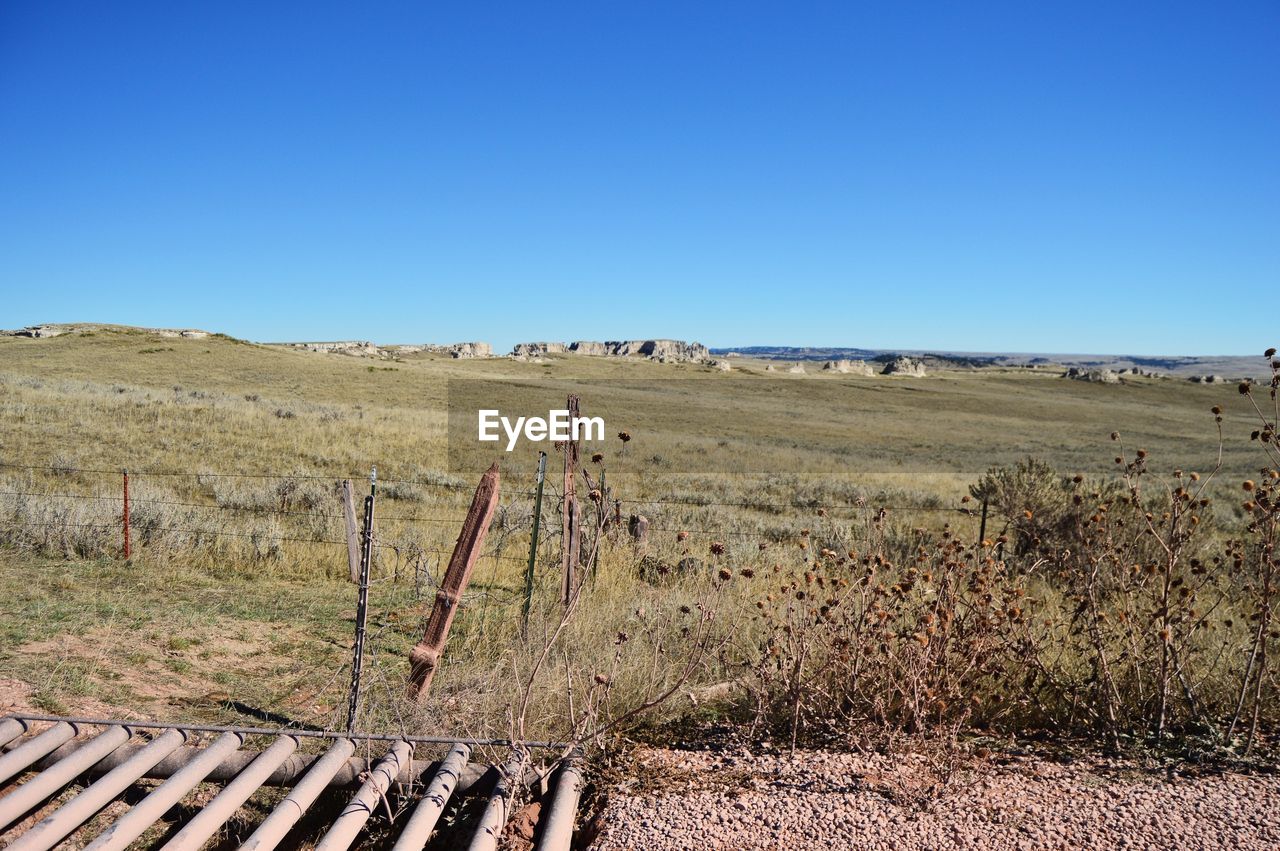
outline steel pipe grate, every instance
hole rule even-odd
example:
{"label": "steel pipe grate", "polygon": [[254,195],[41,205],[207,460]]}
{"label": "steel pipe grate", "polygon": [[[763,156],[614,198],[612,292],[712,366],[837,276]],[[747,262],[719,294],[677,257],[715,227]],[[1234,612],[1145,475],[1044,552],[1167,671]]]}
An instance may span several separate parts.
{"label": "steel pipe grate", "polygon": [[[182,824],[169,827],[151,846],[169,851],[196,851],[221,830],[256,793],[268,786],[290,789],[239,847],[264,851],[277,847],[314,807],[326,789],[352,788],[346,805],[322,816],[328,823],[317,839],[317,848],[333,851],[355,847],[375,829],[383,842],[393,835],[395,851],[421,850],[440,827],[442,813],[464,796],[482,798],[480,821],[452,840],[464,847],[494,849],[510,815],[513,799],[541,776],[531,766],[530,753],[539,749],[568,749],[558,743],[341,733],[326,731],[172,724],[158,722],[17,715],[0,718],[0,843],[13,851],[48,851],[73,836],[91,851],[118,851],[132,846],[204,782],[224,785]],[[535,849],[567,851],[571,843],[582,781],[581,761],[570,756],[553,773],[535,836]],[[105,826],[94,820],[102,810],[142,780],[162,781]],[[475,746],[506,748],[508,756],[501,767],[470,762]],[[300,743],[307,739],[329,740],[323,754],[300,753]],[[53,808],[48,803],[78,782],[80,790]],[[418,758],[443,744],[450,746],[439,760]]]}

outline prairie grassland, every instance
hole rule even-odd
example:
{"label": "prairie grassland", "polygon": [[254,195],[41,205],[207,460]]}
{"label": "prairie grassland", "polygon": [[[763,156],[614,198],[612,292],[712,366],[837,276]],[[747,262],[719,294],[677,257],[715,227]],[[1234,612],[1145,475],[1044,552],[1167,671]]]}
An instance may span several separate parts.
{"label": "prairie grassland", "polygon": [[[106,328],[50,339],[0,338],[0,462],[0,515],[0,571],[15,594],[4,603],[4,669],[32,685],[42,708],[105,706],[149,715],[234,720],[250,705],[312,723],[336,724],[343,710],[353,603],[334,482],[377,466],[381,483],[365,727],[448,730],[461,734],[598,739],[631,722],[634,709],[669,696],[644,717],[669,718],[706,710],[707,701],[797,734],[873,724],[892,730],[1066,728],[1128,735],[1157,726],[1225,726],[1232,714],[1274,723],[1275,663],[1243,663],[1269,640],[1268,581],[1253,577],[1254,551],[1220,561],[1254,517],[1234,495],[1267,459],[1248,438],[1258,418],[1235,387],[1143,378],[1118,387],[1069,381],[1031,370],[957,371],[921,379],[767,375],[749,360],[728,377],[706,367],[553,356],[545,364],[414,355],[387,362],[212,339],[163,339],[135,329]],[[587,413],[604,411],[611,431],[590,474],[605,472],[623,511],[651,518],[650,541],[638,549],[617,526],[599,536],[598,560],[568,622],[560,620],[557,485],[548,488],[528,633],[519,624],[532,510],[533,450],[503,460],[503,504],[446,651],[446,663],[424,707],[400,699],[407,658],[478,475],[499,452],[450,455],[446,409],[484,381],[509,383],[512,404],[537,411],[577,390]],[[1089,512],[1118,516],[1115,430],[1123,434],[1127,462],[1141,446],[1153,471],[1211,471],[1220,452],[1212,406],[1222,407],[1222,466],[1197,510],[1200,540],[1166,572],[1178,609],[1127,569],[1160,561],[1145,543],[1121,548],[1122,526],[1098,534]],[[975,503],[961,501],[990,467],[1009,468],[1031,455],[1079,483],[1030,467],[992,490],[991,547],[978,542]],[[135,559],[119,561],[120,467],[131,469]],[[1088,588],[1077,581],[1085,551],[1113,573]],[[965,624],[954,645],[939,646],[927,617]],[[1181,576],[1189,558],[1227,567]],[[1155,607],[1162,624],[1119,627]],[[850,636],[882,656],[849,656]],[[1096,601],[1085,630],[1080,598]],[[588,500],[584,519],[590,528],[600,513]],[[973,677],[938,678],[970,665]],[[941,589],[958,609],[942,611]],[[1008,687],[1015,665],[1024,687]]]}

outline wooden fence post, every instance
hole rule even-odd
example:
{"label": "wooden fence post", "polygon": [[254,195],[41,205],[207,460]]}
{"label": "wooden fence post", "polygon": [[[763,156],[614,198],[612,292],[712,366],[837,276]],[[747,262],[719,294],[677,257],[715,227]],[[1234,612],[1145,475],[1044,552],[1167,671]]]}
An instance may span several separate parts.
{"label": "wooden fence post", "polygon": [[127,562],[131,557],[131,530],[129,480],[127,469],[122,470],[123,478],[123,505],[122,514],[123,536],[123,557]]}
{"label": "wooden fence post", "polygon": [[352,583],[358,583],[360,578],[361,560],[361,552],[360,533],[357,527],[353,496],[352,484],[350,479],[344,479],[341,483],[341,491],[340,496],[345,524],[349,564],[350,579]]}
{"label": "wooden fence post", "polygon": [[567,608],[576,593],[576,576],[580,555],[580,510],[576,490],[576,478],[579,459],[579,448],[574,425],[579,416],[579,396],[569,395],[567,401],[570,426],[570,438],[564,445],[564,486],[562,510],[562,577],[561,602]]}
{"label": "wooden fence post", "polygon": [[498,502],[500,482],[499,468],[496,461],[481,478],[463,525],[439,590],[423,636],[410,652],[410,670],[407,693],[409,698],[421,702],[429,689],[454,617],[480,552]]}

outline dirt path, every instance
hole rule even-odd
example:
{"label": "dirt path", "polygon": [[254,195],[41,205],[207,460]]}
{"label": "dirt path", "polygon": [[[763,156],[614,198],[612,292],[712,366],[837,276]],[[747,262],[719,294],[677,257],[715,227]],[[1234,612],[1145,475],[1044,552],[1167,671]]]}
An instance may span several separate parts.
{"label": "dirt path", "polygon": [[[601,831],[590,847],[594,851],[664,851],[672,849],[970,849],[1280,849],[1280,775],[1190,774],[1146,771],[1131,763],[1090,758],[1067,764],[1031,758],[982,763],[958,772],[944,788],[935,786],[938,777],[922,758],[812,753],[800,753],[795,763],[783,757],[648,750],[639,753],[638,779],[615,787],[597,824]],[[669,773],[671,780],[650,781]]]}

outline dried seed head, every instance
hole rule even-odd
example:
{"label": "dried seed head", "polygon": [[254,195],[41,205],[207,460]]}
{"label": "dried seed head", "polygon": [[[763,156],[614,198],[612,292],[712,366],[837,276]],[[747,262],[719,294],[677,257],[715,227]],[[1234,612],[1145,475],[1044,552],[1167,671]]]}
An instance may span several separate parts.
{"label": "dried seed head", "polygon": [[724,543],[719,541],[715,541],[710,544],[709,550],[714,555],[720,555],[724,554],[726,548]]}

